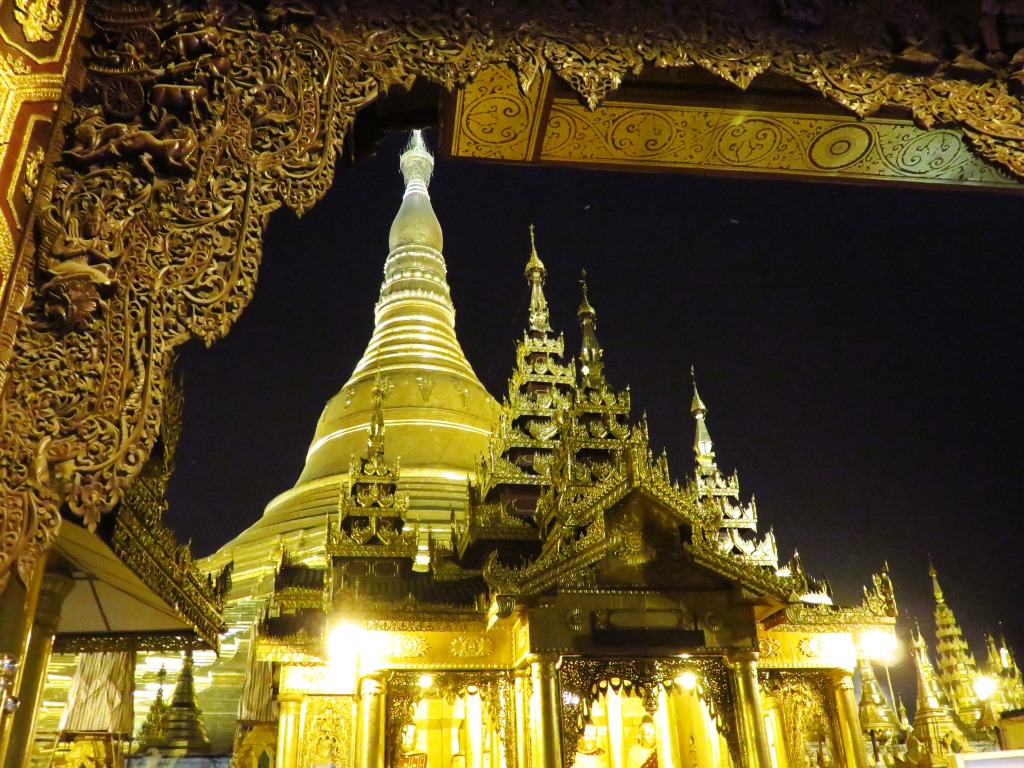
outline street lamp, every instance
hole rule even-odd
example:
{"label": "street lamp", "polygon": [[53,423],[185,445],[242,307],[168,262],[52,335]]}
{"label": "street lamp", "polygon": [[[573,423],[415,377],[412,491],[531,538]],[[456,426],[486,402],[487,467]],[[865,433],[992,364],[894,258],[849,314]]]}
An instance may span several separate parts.
{"label": "street lamp", "polygon": [[891,680],[890,667],[894,662],[899,650],[899,643],[894,633],[890,631],[878,630],[871,630],[861,634],[859,644],[862,650],[869,659],[880,663],[885,667],[888,690],[892,705],[895,709],[895,698]]}

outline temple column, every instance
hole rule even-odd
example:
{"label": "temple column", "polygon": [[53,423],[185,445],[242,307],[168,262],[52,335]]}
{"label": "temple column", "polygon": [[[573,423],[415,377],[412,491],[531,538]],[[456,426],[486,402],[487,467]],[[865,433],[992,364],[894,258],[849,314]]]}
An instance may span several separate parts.
{"label": "temple column", "polygon": [[608,732],[609,750],[611,759],[610,764],[611,768],[623,768],[625,751],[622,705],[620,694],[609,686],[605,698]]}
{"label": "temple column", "polygon": [[537,768],[561,768],[563,764],[562,754],[559,691],[557,676],[556,661],[549,659],[535,659],[530,663],[533,692],[532,720],[533,726],[533,765]]}
{"label": "temple column", "polygon": [[22,670],[19,691],[19,705],[12,722],[9,745],[3,763],[4,768],[22,768],[31,750],[38,711],[54,640],[59,623],[63,602],[74,586],[74,580],[70,575],[57,571],[45,572],[41,582],[36,611]]}
{"label": "temple column", "polygon": [[466,761],[469,768],[483,768],[483,748],[484,744],[483,733],[483,721],[481,699],[478,693],[468,693],[466,697],[466,715],[468,748]]}
{"label": "temple column", "polygon": [[861,734],[858,708],[854,693],[852,673],[844,670],[835,675],[832,680],[832,687],[840,722],[839,725],[848,768],[868,768],[869,764],[865,745]]}
{"label": "temple column", "polygon": [[40,558],[27,584],[23,583],[14,568],[9,575],[7,584],[0,596],[0,616],[4,617],[0,624],[0,663],[4,667],[0,672],[0,764],[5,763],[13,724],[13,715],[17,705],[20,684],[32,625],[35,614],[45,566],[45,558]]}
{"label": "temple column", "polygon": [[386,691],[384,679],[380,676],[368,675],[359,680],[359,698],[356,731],[356,751],[355,768],[383,768],[385,757],[385,702]]}
{"label": "temple column", "polygon": [[530,739],[529,716],[529,684],[530,672],[529,667],[515,670],[514,686],[514,695],[516,718],[516,746],[517,768],[530,768]]}
{"label": "temple column", "polygon": [[276,768],[296,768],[298,761],[298,752],[300,737],[301,715],[303,699],[302,694],[283,694],[278,698],[279,714],[278,739],[276,757]]}
{"label": "temple column", "polygon": [[771,757],[764,722],[758,678],[757,661],[758,653],[751,651],[733,653],[731,668],[736,695],[736,705],[744,756],[748,768],[771,768]]}
{"label": "temple column", "polygon": [[658,708],[655,716],[656,726],[659,735],[658,748],[659,757],[658,762],[659,768],[681,768],[681,761],[678,741],[677,718],[674,696],[663,686],[659,686],[658,697]]}

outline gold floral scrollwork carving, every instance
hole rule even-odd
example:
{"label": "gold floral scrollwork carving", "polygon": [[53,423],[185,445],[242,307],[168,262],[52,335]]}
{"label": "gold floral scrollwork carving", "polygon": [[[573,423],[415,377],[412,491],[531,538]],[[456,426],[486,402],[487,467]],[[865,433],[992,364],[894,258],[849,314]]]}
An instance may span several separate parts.
{"label": "gold floral scrollwork carving", "polygon": [[59,0],[14,0],[14,15],[15,19],[21,27],[26,40],[31,43],[51,41],[61,28],[64,18],[59,6]]}
{"label": "gold floral scrollwork carving", "polygon": [[480,635],[466,635],[454,638],[451,642],[450,647],[451,654],[459,658],[481,658],[490,654],[493,648],[493,644],[490,639]]}
{"label": "gold floral scrollwork carving", "polygon": [[799,652],[805,657],[810,658],[818,658],[824,655],[825,651],[825,647],[821,638],[815,637],[801,638],[797,644]]}
{"label": "gold floral scrollwork carving", "polygon": [[765,691],[777,700],[781,713],[781,726],[785,734],[785,741],[790,747],[791,764],[795,768],[812,768],[813,763],[807,751],[808,742],[822,740],[830,744],[832,749],[837,749],[839,732],[838,716],[832,698],[828,692],[828,684],[820,672],[784,672],[772,671],[765,674],[762,684]]}
{"label": "gold floral scrollwork carving", "polygon": [[758,652],[761,657],[765,659],[770,659],[779,656],[781,652],[781,644],[779,640],[771,637],[760,637],[758,640]]}
{"label": "gold floral scrollwork carving", "polygon": [[407,634],[401,634],[391,639],[390,644],[390,656],[400,659],[419,658],[426,656],[430,647],[427,641],[423,638],[417,635]]}
{"label": "gold floral scrollwork carving", "polygon": [[306,703],[298,768],[312,768],[325,765],[344,766],[351,765],[354,758],[353,739],[354,741],[355,719],[352,697],[346,696],[311,696],[306,698]]}
{"label": "gold floral scrollwork carving", "polygon": [[265,762],[270,765],[275,765],[277,737],[277,723],[258,723],[250,727],[242,727],[237,735],[228,768],[259,768],[262,758],[266,756]]}
{"label": "gold floral scrollwork carving", "polygon": [[24,179],[22,187],[22,193],[25,200],[30,205],[34,199],[35,191],[39,183],[42,166],[45,158],[44,150],[40,147],[36,147],[26,155],[23,168],[23,175]]}

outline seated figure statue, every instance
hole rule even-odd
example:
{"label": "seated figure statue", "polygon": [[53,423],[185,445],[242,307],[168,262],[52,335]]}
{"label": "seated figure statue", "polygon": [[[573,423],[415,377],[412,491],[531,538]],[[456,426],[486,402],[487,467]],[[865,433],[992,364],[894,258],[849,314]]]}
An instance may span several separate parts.
{"label": "seated figure statue", "polygon": [[650,715],[645,715],[641,721],[636,743],[629,748],[626,764],[627,768],[658,768],[658,758],[656,750],[657,742],[657,736],[654,722]]}
{"label": "seated figure statue", "polygon": [[605,750],[599,747],[597,729],[593,724],[585,725],[584,731],[579,740],[575,763],[576,768],[608,768],[608,756]]}
{"label": "seated figure statue", "polygon": [[417,727],[414,723],[410,723],[405,728],[402,735],[402,752],[398,762],[398,768],[427,768],[427,754],[417,750]]}

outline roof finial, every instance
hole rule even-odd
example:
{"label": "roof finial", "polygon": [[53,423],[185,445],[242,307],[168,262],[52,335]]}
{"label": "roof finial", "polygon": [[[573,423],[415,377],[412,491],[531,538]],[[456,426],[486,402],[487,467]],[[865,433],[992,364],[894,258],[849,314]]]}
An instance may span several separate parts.
{"label": "roof finial", "polygon": [[417,129],[412,131],[407,145],[400,158],[400,166],[406,185],[406,194],[416,191],[426,193],[430,180],[434,164],[433,156],[429,153],[421,131]]}
{"label": "roof finial", "polygon": [[372,405],[371,418],[368,431],[369,435],[367,440],[368,458],[372,459],[383,456],[385,428],[383,414],[383,404],[385,397],[385,382],[378,367],[371,392],[371,401]]}
{"label": "roof finial", "polygon": [[543,285],[547,272],[537,253],[535,242],[534,224],[530,224],[531,254],[525,269],[525,274],[531,287],[531,297],[529,311],[530,329],[541,333],[551,332],[548,306],[543,291]]}
{"label": "roof finial", "polygon": [[582,335],[582,345],[580,357],[580,368],[583,388],[602,389],[605,385],[603,374],[603,351],[596,335],[596,312],[589,302],[588,298],[586,278],[586,269],[581,272],[582,301],[578,314]]}
{"label": "roof finial", "polygon": [[932,579],[933,585],[933,593],[937,602],[940,603],[944,602],[944,598],[943,593],[937,578],[937,572],[929,554],[928,558],[929,566],[929,574]]}
{"label": "roof finial", "polygon": [[698,393],[695,374],[695,367],[691,364],[691,376],[693,388],[693,396],[691,404],[691,412],[696,422],[695,427],[694,450],[698,467],[710,470],[715,468],[715,454],[712,440],[706,425],[706,417],[707,409]]}
{"label": "roof finial", "polygon": [[698,415],[702,418],[706,415],[707,409],[700,397],[698,393],[695,371],[695,366],[691,364],[690,370],[693,393],[691,404],[691,414],[697,417]]}

